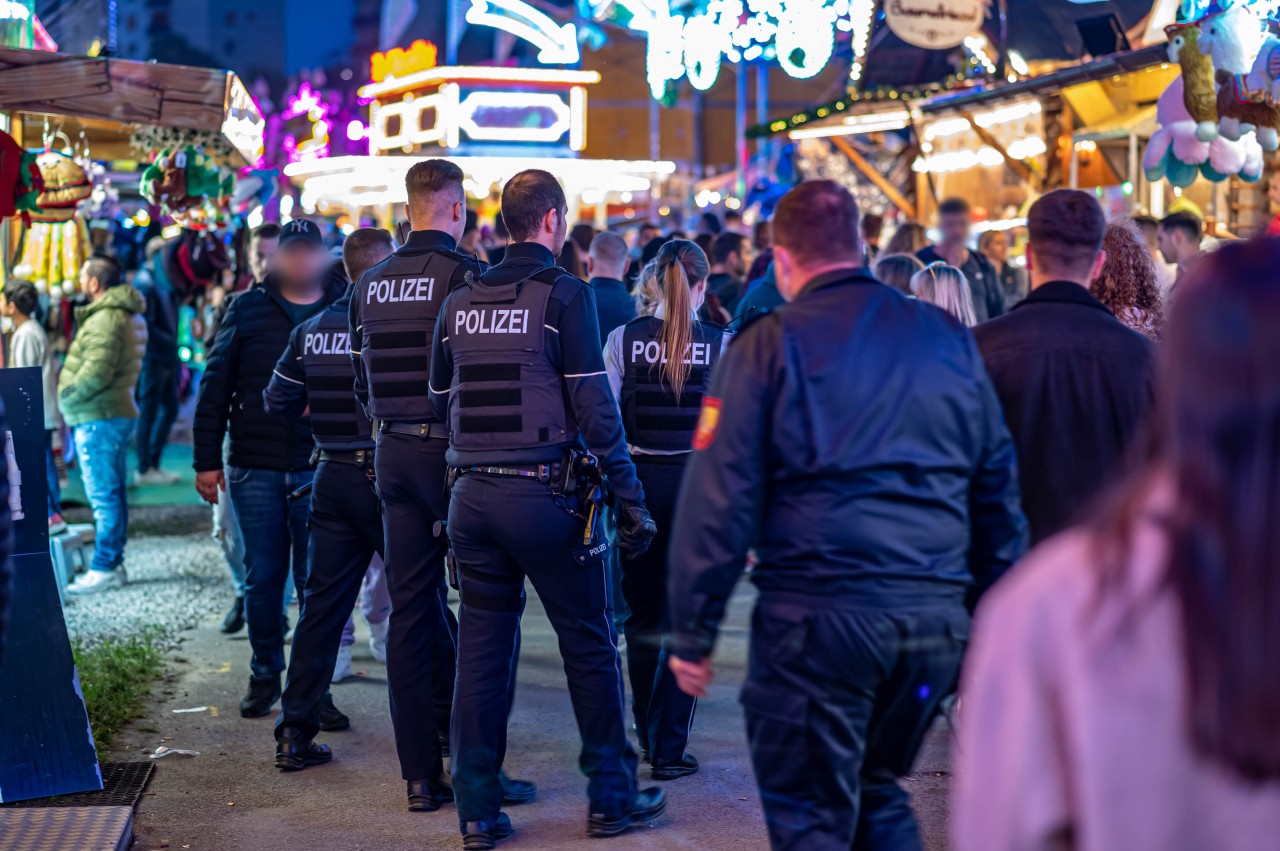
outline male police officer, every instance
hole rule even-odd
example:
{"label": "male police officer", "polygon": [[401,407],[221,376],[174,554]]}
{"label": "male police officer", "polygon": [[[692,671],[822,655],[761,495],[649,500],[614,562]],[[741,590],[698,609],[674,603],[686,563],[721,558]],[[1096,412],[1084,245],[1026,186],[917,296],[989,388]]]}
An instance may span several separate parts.
{"label": "male police officer", "polygon": [[627,741],[624,723],[624,692],[600,535],[575,514],[594,517],[599,507],[593,487],[576,476],[582,448],[594,452],[619,502],[619,531],[624,551],[643,553],[656,530],[644,507],[642,489],[625,446],[618,408],[606,377],[591,289],[553,264],[566,239],[566,203],[562,188],[547,171],[529,170],[512,177],[502,192],[502,215],[513,240],[500,264],[446,298],[435,333],[431,378],[433,407],[450,426],[449,463],[460,475],[451,495],[448,532],[461,583],[461,629],[453,727],[453,777],[465,850],[487,849],[512,833],[511,821],[500,810],[503,796],[498,772],[504,753],[509,694],[507,656],[518,634],[525,574],[533,581],[558,636],[583,745],[580,765],[589,778],[589,834],[607,837],[658,817],[666,807],[660,789],[636,790],[636,756]]}
{"label": "male police officer", "polygon": [[[483,268],[475,258],[456,251],[466,221],[462,170],[445,159],[418,162],[406,172],[407,208],[413,230],[400,250],[362,276],[353,293],[349,319],[356,392],[372,417],[382,421],[377,443],[376,474],[383,510],[386,573],[392,608],[387,645],[387,661],[393,729],[411,811],[434,811],[453,794],[440,780],[454,678],[457,624],[448,605],[443,568],[446,544],[433,527],[447,517],[445,488],[447,427],[434,416],[427,397],[432,334],[443,298],[470,273],[478,275]],[[532,800],[537,791],[532,784],[504,779],[509,803]],[[514,673],[514,652],[504,657]]]}
{"label": "male police officer", "polygon": [[920,849],[920,837],[898,777],[907,772],[942,698],[954,687],[970,624],[965,599],[991,583],[1023,552],[1028,531],[1019,504],[1013,444],[972,335],[939,309],[899,295],[862,271],[856,203],[845,189],[827,180],[800,184],[780,201],[773,221],[778,286],[789,303],[744,328],[722,358],[704,406],[675,516],[669,587],[677,682],[689,694],[706,694],[713,641],[752,542],[760,557],[752,579],[761,591],[753,619],[749,671],[742,693],[751,752],[774,850]]}
{"label": "male police officer", "polygon": [[[276,416],[300,417],[309,411],[318,462],[313,483],[307,575],[302,616],[296,629],[277,727],[276,768],[295,771],[331,760],[330,747],[312,742],[321,726],[316,703],[326,695],[344,623],[350,615],[371,557],[383,550],[383,529],[373,479],[373,432],[371,422],[354,397],[348,323],[350,289],[341,299],[295,329],[263,396],[267,412]],[[385,260],[394,249],[388,232],[367,227],[353,232],[344,243],[343,256],[347,276],[356,279],[372,266]],[[324,724],[322,729],[345,729],[350,723],[343,715],[341,725]]]}

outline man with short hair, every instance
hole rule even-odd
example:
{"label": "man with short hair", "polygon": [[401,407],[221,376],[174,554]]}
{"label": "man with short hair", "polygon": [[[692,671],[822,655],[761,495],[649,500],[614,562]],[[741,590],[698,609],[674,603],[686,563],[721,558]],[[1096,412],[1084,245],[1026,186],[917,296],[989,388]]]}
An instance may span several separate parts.
{"label": "man with short hair", "polygon": [[925,247],[916,256],[926,265],[940,261],[958,269],[963,273],[970,287],[976,323],[980,323],[1003,314],[1005,310],[1003,290],[1000,285],[999,276],[991,262],[979,252],[970,250],[968,246],[972,231],[971,208],[963,198],[947,198],[938,206],[938,227],[940,238],[937,245]]}
{"label": "man with short hair", "polygon": [[[747,678],[741,693],[752,759],[774,851],[834,851],[838,849],[920,849],[920,836],[899,778],[908,772],[943,698],[954,688],[969,629],[967,605],[1024,551],[1026,525],[1019,510],[1013,447],[972,337],[950,315],[881,284],[863,267],[856,202],[847,190],[832,181],[810,181],[793,188],[778,204],[774,220],[775,272],[786,304],[747,325],[722,357],[706,397],[675,515],[669,594],[673,642],[671,666],[683,691],[704,697],[712,675],[710,656],[729,601],[753,544],[759,557],[751,578],[758,589]],[[866,364],[892,364],[889,370],[859,368]]]}
{"label": "man with short hair", "polygon": [[610,231],[602,231],[594,237],[591,243],[587,260],[588,283],[595,295],[602,350],[610,332],[636,317],[636,304],[623,281],[628,260],[628,252],[625,240],[617,234]]}
{"label": "man with short hair", "polygon": [[1161,220],[1158,233],[1158,243],[1160,251],[1166,262],[1176,265],[1176,272],[1172,290],[1187,271],[1203,253],[1201,246],[1203,239],[1203,224],[1199,218],[1191,212],[1183,210],[1172,213]]}
{"label": "man with short hair", "polygon": [[1007,315],[973,329],[1017,448],[1023,502],[1034,544],[1070,525],[1117,468],[1151,402],[1154,346],[1146,337],[1126,327],[1088,291],[1105,260],[1102,244],[1106,224],[1103,212],[1092,194],[1076,190],[1055,190],[1039,198],[1028,213],[1029,242],[1025,253],[1032,292]]}
{"label": "man with short hair", "polygon": [[146,344],[145,302],[139,291],[124,283],[119,266],[113,258],[93,257],[83,265],[80,275],[80,290],[91,299],[88,305],[76,308],[77,331],[72,341],[59,378],[59,404],[65,424],[71,427],[86,493],[94,513],[95,547],[92,564],[67,590],[72,594],[96,593],[121,586],[128,580],[122,565],[128,526],[126,487],[128,447],[138,412],[133,396]]}
{"label": "man with short hair", "polygon": [[868,268],[873,265],[880,251],[880,240],[883,228],[883,216],[872,213],[862,216],[860,231],[865,249],[866,264]]}
{"label": "man with short hair", "polygon": [[[356,395],[372,418],[381,421],[375,455],[375,472],[383,508],[386,577],[392,605],[386,651],[393,731],[410,811],[435,811],[454,797],[442,764],[448,740],[456,658],[457,623],[448,605],[444,569],[447,541],[437,526],[447,520],[446,465],[449,431],[428,400],[432,337],[445,295],[479,275],[486,266],[457,248],[467,221],[462,169],[446,159],[430,159],[414,164],[406,173],[407,212],[411,229],[405,242],[392,256],[368,270],[355,285],[348,320]],[[506,803],[525,803],[537,796],[533,784],[508,778],[500,776]],[[513,681],[518,644],[513,642],[500,660]]]}
{"label": "man with short hair", "polygon": [[667,802],[660,789],[636,790],[636,756],[625,736],[625,694],[605,562],[606,546],[595,522],[604,498],[584,456],[591,452],[617,498],[619,537],[625,557],[644,552],[656,531],[625,443],[620,412],[606,375],[591,287],[554,266],[567,238],[567,204],[561,185],[546,171],[528,170],[515,175],[502,189],[502,214],[513,240],[502,263],[447,297],[436,326],[431,361],[431,401],[437,417],[450,423],[449,463],[459,473],[450,498],[448,532],[460,582],[460,645],[452,735],[452,769],[464,849],[480,851],[513,834],[510,819],[500,810],[504,795],[499,770],[505,750],[510,691],[508,655],[519,632],[526,574],[535,586],[558,637],[583,746],[579,764],[589,779],[588,834],[609,837],[661,816]]}
{"label": "man with short hair", "polygon": [[[293,330],[288,347],[280,357],[263,397],[267,413],[284,417],[300,417],[309,412],[315,443],[316,472],[313,483],[304,603],[295,635],[276,731],[276,768],[292,772],[332,760],[330,747],[313,743],[318,730],[346,729],[350,721],[334,707],[328,688],[345,628],[372,557],[382,554],[384,538],[374,475],[372,423],[354,395],[348,316],[351,288],[341,298]],[[342,249],[345,274],[356,279],[391,255],[394,248],[389,232],[363,227],[348,236]]]}
{"label": "man with short hair", "polygon": [[744,293],[745,278],[751,263],[751,243],[747,237],[737,232],[726,230],[716,236],[712,242],[710,254],[711,270],[707,285],[707,291],[716,295],[722,308],[732,317]]}
{"label": "man with short hair", "polygon": [[[292,566],[295,587],[301,599],[305,580],[309,498],[291,498],[291,493],[310,483],[314,475],[310,459],[314,443],[310,423],[301,417],[274,417],[265,410],[263,396],[280,353],[287,347],[293,329],[337,300],[343,292],[339,283],[329,277],[330,255],[316,224],[297,218],[283,227],[274,269],[261,284],[241,293],[232,301],[209,352],[197,402],[193,431],[197,491],[205,501],[215,505],[226,491],[233,503],[245,544],[245,607],[252,653],[250,684],[239,709],[243,718],[265,717],[281,693],[280,677],[285,668],[283,609],[286,579]],[[229,465],[224,476],[222,452],[223,437],[230,431]]]}
{"label": "man with short hair", "polygon": [[1160,249],[1160,221],[1153,216],[1147,215],[1137,215],[1133,220],[1142,234],[1149,254],[1156,269],[1158,280],[1158,285],[1162,298],[1167,298],[1175,280],[1177,269],[1176,265],[1166,261]]}
{"label": "man with short hair", "polygon": [[248,252],[248,263],[253,283],[262,283],[273,269],[282,231],[281,225],[273,222],[267,222],[252,230]]}

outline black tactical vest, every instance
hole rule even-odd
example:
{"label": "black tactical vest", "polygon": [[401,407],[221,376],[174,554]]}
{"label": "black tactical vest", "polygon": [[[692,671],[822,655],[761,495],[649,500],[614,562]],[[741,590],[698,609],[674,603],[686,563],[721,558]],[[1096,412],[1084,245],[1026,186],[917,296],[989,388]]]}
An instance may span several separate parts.
{"label": "black tactical vest", "polygon": [[316,444],[324,450],[343,451],[372,448],[374,444],[371,422],[357,401],[354,391],[354,373],[350,357],[348,302],[342,299],[307,321],[298,330],[303,370],[305,375],[311,424]]}
{"label": "black tactical vest", "polygon": [[457,267],[467,259],[465,255],[446,250],[436,250],[424,255],[406,256],[395,255],[374,269],[372,275],[362,280],[353,297],[360,299],[360,348],[367,375],[370,415],[383,420],[416,423],[435,422],[428,399],[430,354],[437,316]]}
{"label": "black tactical vest", "polygon": [[623,329],[623,376],[620,402],[627,442],[635,446],[654,451],[686,451],[692,449],[692,438],[698,422],[704,393],[710,385],[711,373],[720,356],[724,329],[716,324],[694,320],[692,342],[683,359],[691,366],[681,397],[677,399],[669,382],[662,373],[662,365],[666,357],[660,338],[663,320],[649,316],[632,320]]}
{"label": "black tactical vest", "polygon": [[458,452],[522,451],[552,446],[578,440],[577,424],[566,413],[562,370],[550,360],[545,338],[546,314],[554,280],[564,272],[546,268],[527,280],[504,286],[473,285],[459,291],[442,321],[448,321],[447,334],[455,368],[449,405],[451,448]]}

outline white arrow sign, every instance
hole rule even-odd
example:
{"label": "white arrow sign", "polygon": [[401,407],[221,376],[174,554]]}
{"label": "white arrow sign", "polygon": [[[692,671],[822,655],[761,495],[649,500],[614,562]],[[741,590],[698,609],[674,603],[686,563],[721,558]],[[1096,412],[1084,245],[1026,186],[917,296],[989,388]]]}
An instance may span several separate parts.
{"label": "white arrow sign", "polygon": [[573,64],[579,62],[579,52],[576,28],[571,22],[560,26],[547,15],[522,0],[471,0],[471,6],[466,15],[467,23],[500,29],[539,47],[538,61],[545,64]]}

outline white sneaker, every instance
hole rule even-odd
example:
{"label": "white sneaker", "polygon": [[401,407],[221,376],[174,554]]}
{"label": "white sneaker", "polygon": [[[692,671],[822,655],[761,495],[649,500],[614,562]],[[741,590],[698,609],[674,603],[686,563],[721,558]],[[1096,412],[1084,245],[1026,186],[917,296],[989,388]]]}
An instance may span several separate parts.
{"label": "white sneaker", "polygon": [[136,486],[161,486],[173,484],[180,480],[180,475],[175,472],[163,470],[159,468],[153,468],[141,473],[135,471],[132,483]]}
{"label": "white sneaker", "polygon": [[354,675],[352,664],[352,651],[351,646],[342,646],[339,649],[331,681],[333,683],[338,683],[345,679]]}
{"label": "white sneaker", "polygon": [[126,584],[127,578],[123,566],[112,571],[106,571],[90,570],[76,578],[66,589],[68,594],[77,595],[83,595],[99,593],[119,588]]}
{"label": "white sneaker", "polygon": [[375,659],[379,662],[385,664],[387,660],[387,639],[389,628],[389,619],[378,623],[370,623],[369,626],[371,635],[370,640],[370,650]]}

